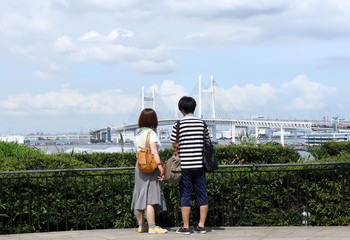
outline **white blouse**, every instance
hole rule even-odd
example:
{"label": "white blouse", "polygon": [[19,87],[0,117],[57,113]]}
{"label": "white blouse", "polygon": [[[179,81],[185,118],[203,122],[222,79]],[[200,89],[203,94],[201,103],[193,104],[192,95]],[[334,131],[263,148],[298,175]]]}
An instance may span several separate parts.
{"label": "white blouse", "polygon": [[151,131],[150,136],[149,144],[152,143],[156,142],[158,146],[158,147],[162,145],[161,144],[156,133],[152,130],[147,128],[147,129],[144,130],[140,132],[135,136],[134,141],[134,149],[136,153],[138,153],[140,149],[139,146],[141,147],[145,147],[145,143],[147,135],[148,132]]}

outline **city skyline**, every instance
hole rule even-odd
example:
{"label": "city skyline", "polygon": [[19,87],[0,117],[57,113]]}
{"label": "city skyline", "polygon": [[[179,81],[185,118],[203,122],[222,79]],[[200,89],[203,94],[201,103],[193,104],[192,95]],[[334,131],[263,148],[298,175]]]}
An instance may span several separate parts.
{"label": "city skyline", "polygon": [[350,4],[346,1],[300,1],[244,1],[240,0],[224,1],[147,1],[82,0],[68,1],[63,0],[29,1],[15,0],[1,3],[0,14],[1,51],[0,62],[2,90],[0,94],[0,134],[59,133],[89,131],[89,129],[121,124],[129,119],[130,111],[134,109],[143,85],[147,90],[154,88],[161,99],[172,109],[176,108],[177,101],[182,95],[195,95],[198,76],[202,76],[204,86],[209,86],[210,76],[214,76],[216,87],[228,96],[231,103],[244,117],[259,116],[283,119],[320,120],[337,116],[349,120],[350,84],[348,80],[350,75],[349,17]]}

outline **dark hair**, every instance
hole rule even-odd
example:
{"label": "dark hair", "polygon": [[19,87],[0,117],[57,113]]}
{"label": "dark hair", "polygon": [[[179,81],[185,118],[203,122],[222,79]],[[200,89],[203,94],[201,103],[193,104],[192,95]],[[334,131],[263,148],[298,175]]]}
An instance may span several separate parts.
{"label": "dark hair", "polygon": [[178,107],[180,111],[183,110],[186,114],[193,113],[194,113],[196,106],[196,101],[191,97],[187,96],[183,96],[179,101],[178,103]]}
{"label": "dark hair", "polygon": [[139,117],[138,124],[139,127],[147,127],[151,128],[156,129],[158,125],[158,120],[156,112],[152,109],[150,108],[146,108],[144,109],[143,109]]}

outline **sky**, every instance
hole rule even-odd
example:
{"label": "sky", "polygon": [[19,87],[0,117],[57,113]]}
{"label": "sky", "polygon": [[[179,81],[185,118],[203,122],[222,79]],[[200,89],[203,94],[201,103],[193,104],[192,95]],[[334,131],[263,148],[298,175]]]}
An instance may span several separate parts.
{"label": "sky", "polygon": [[238,112],[240,117],[249,118],[260,116],[271,119],[321,120],[338,116],[349,121],[350,89],[350,1],[344,0],[187,0],[44,0],[13,0],[0,2],[0,79],[1,83],[0,100],[0,135],[13,134],[87,132],[91,129],[121,124],[130,121],[132,115],[138,115],[141,110],[140,102],[141,90],[144,85],[147,94],[154,88],[157,102],[163,106],[156,109],[159,116],[165,116],[163,110],[175,114],[178,99],[185,95],[198,96],[198,79],[201,74],[203,89],[209,88],[212,75],[215,82],[216,102],[229,117],[235,118],[231,113]]}

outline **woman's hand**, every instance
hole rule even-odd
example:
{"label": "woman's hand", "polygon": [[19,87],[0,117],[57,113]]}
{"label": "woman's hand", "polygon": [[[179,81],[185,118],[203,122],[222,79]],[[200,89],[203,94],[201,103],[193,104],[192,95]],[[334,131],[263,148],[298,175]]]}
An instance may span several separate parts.
{"label": "woman's hand", "polygon": [[161,181],[165,180],[164,179],[164,175],[162,176],[158,176],[158,180]]}

